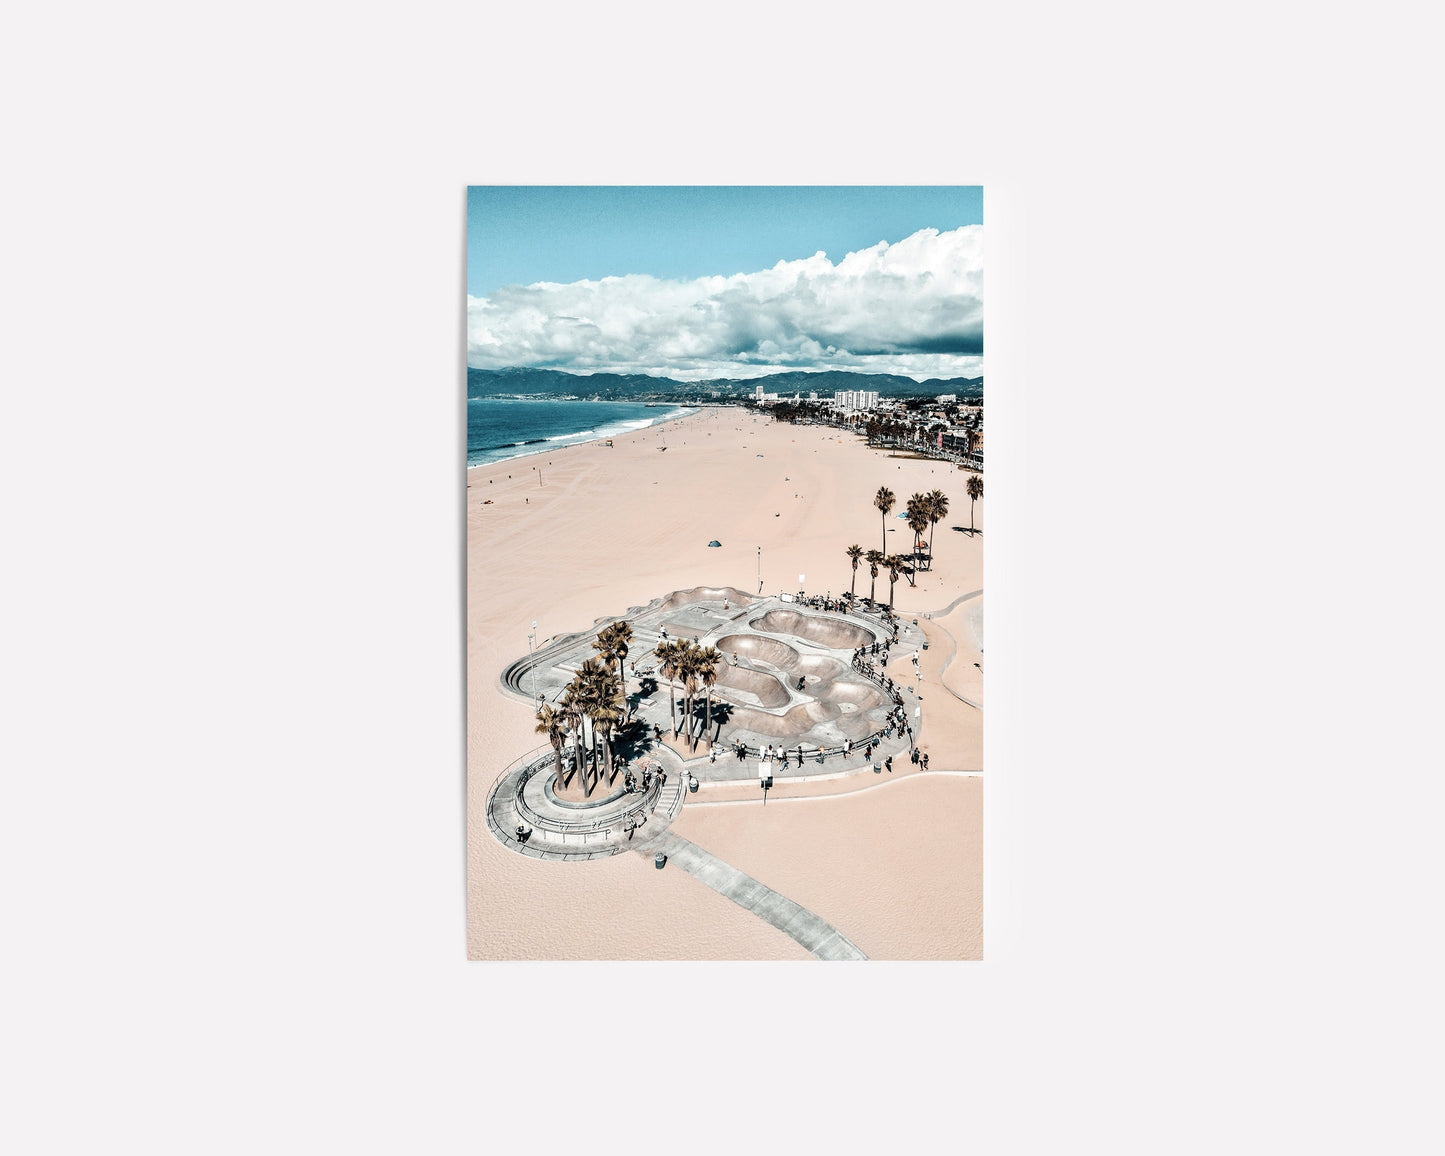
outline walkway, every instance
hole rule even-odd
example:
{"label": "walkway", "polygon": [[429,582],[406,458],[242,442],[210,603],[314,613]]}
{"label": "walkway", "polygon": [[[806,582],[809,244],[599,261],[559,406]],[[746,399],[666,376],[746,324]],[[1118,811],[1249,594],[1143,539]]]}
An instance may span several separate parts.
{"label": "walkway", "polygon": [[741,872],[697,845],[667,829],[638,841],[633,849],[649,859],[659,852],[667,854],[669,865],[681,868],[712,889],[783,931],[820,960],[864,960],[868,957],[831,925],[813,913]]}
{"label": "walkway", "polygon": [[964,602],[968,601],[983,594],[984,590],[980,589],[958,596],[949,605],[940,610],[924,612],[920,615],[931,619],[944,617]]}

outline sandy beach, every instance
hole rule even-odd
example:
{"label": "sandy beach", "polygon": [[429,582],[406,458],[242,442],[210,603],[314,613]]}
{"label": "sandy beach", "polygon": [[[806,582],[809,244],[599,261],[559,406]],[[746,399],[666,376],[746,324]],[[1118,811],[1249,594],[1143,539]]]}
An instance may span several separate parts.
{"label": "sandy beach", "polygon": [[[899,499],[887,522],[888,552],[907,552],[912,533],[896,516],[914,491],[944,490],[952,507],[934,533],[934,568],[894,587],[896,610],[919,621],[931,645],[922,657],[923,722],[918,744],[931,755],[930,775],[897,764],[893,776],[857,775],[808,788],[780,785],[764,808],[758,792],[722,786],[690,796],[673,830],[830,922],[872,959],[974,959],[982,957],[982,717],[981,628],[982,539],[951,528],[970,524],[964,473],[941,462],[892,457],[834,429],[778,423],[739,408],[717,408],[615,439],[475,468],[467,476],[468,574],[468,953],[473,959],[811,959],[796,941],[680,870],[655,870],[651,861],[633,853],[585,863],[549,863],[514,855],[489,834],[483,815],[488,789],[509,762],[542,744],[527,705],[501,691],[500,671],[526,652],[533,618],[539,644],[677,590],[703,585],[759,590],[759,546],[763,590],[840,594],[854,579],[845,547],[879,548],[886,532],[872,495],[885,484]],[[913,684],[913,671],[906,655],[894,655],[889,674]],[[865,561],[856,576],[860,596],[872,585]],[[889,580],[884,570],[876,593],[886,600]],[[984,527],[984,500],[978,501],[974,521]]]}

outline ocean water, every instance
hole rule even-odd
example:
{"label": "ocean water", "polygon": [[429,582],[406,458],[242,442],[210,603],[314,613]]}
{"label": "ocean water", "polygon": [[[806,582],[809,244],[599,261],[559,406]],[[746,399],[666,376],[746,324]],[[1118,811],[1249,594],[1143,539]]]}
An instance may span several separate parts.
{"label": "ocean water", "polygon": [[641,403],[567,400],[563,401],[469,398],[467,420],[467,467],[533,454],[617,435],[663,422],[692,412],[687,407],[670,405],[651,407]]}

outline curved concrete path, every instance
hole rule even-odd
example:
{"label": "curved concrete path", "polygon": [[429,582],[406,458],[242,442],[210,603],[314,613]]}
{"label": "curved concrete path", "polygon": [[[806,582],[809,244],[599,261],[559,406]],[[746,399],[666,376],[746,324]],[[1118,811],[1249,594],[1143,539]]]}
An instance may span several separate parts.
{"label": "curved concrete path", "polygon": [[931,618],[939,618],[944,617],[964,602],[982,595],[984,591],[980,589],[959,596],[943,609],[935,611],[923,612],[924,616]]}
{"label": "curved concrete path", "polygon": [[668,865],[681,868],[712,889],[783,931],[820,960],[864,960],[869,958],[830,924],[811,912],[748,876],[692,842],[667,829],[637,842],[633,849],[649,859],[659,852],[667,854]]}
{"label": "curved concrete path", "polygon": [[[960,694],[947,685],[941,678],[958,654],[958,642],[946,628],[939,626],[939,630],[947,636],[953,645],[953,650],[940,669],[940,684],[946,692],[956,699],[975,709],[984,710],[982,705]],[[960,595],[947,606],[938,611],[924,612],[926,617],[931,620],[944,618],[963,603],[979,597],[985,592],[981,589]]]}

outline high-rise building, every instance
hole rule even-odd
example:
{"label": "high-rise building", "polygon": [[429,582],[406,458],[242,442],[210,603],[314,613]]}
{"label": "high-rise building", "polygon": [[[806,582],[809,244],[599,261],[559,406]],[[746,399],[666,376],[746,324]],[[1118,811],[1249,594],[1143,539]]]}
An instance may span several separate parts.
{"label": "high-rise building", "polygon": [[864,391],[851,390],[847,391],[835,391],[833,401],[834,407],[848,412],[858,410],[870,410],[876,408],[879,404],[879,394],[875,391]]}

